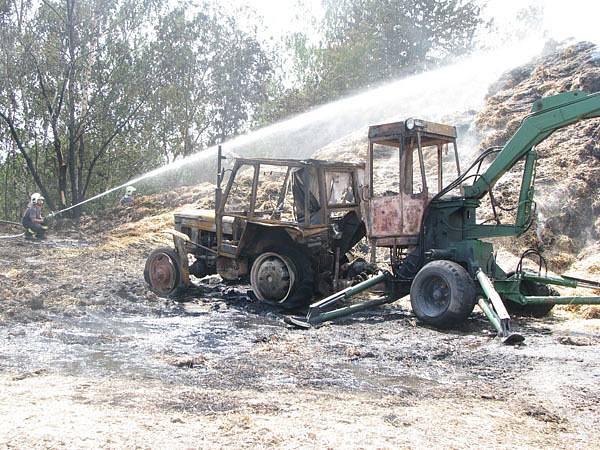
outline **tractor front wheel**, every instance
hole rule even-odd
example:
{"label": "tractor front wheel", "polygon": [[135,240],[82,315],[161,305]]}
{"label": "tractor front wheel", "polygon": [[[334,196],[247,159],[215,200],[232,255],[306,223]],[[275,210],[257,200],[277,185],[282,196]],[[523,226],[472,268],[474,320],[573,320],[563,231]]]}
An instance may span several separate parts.
{"label": "tractor front wheel", "polygon": [[183,290],[181,269],[177,252],[169,247],[165,247],[154,250],[147,259],[144,270],[144,277],[150,288],[153,292],[162,297],[178,296]]}
{"label": "tractor front wheel", "polygon": [[456,325],[466,320],[473,310],[476,302],[476,291],[474,282],[465,269],[457,263],[445,260],[436,260],[425,265],[417,274],[412,283],[410,292],[411,304],[414,313],[419,320],[427,324],[442,328],[448,328]]}

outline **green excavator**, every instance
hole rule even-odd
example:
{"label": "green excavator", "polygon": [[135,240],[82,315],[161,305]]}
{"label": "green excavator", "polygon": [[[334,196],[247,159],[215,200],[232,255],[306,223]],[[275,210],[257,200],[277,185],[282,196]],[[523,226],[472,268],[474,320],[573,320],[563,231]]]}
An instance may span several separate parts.
{"label": "green excavator", "polygon": [[[440,328],[452,327],[466,320],[476,305],[480,307],[506,344],[523,341],[522,336],[511,331],[509,312],[543,316],[556,304],[600,304],[600,296],[560,296],[552,285],[598,289],[600,282],[565,276],[549,276],[543,266],[544,257],[534,250],[527,251],[513,272],[505,272],[497,263],[491,238],[518,236],[530,229],[535,217],[534,187],[537,154],[534,148],[556,130],[583,120],[600,116],[600,92],[590,94],[578,90],[538,99],[515,133],[504,146],[483,151],[467,170],[461,171],[456,144],[456,127],[415,119],[370,127],[365,182],[361,208],[373,257],[378,249],[388,249],[390,271],[386,271],[310,305],[306,317],[290,316],[287,321],[298,326],[307,327],[377,305],[394,301],[410,293],[413,312],[421,322]],[[497,212],[497,203],[492,192],[494,186],[501,176],[513,168],[520,161],[524,161],[521,184],[513,223],[502,223]],[[385,295],[379,298],[343,306],[343,301],[372,287],[384,283]],[[377,192],[375,179],[390,175],[379,171],[398,167],[395,185],[398,191]],[[489,196],[494,217],[491,224],[478,222],[477,212],[485,195]],[[540,264],[538,271],[525,270],[523,259],[532,256],[539,258]],[[494,159],[484,172],[480,169],[487,158]],[[447,176],[452,175],[453,181],[446,183]],[[395,164],[390,165],[390,151]]]}

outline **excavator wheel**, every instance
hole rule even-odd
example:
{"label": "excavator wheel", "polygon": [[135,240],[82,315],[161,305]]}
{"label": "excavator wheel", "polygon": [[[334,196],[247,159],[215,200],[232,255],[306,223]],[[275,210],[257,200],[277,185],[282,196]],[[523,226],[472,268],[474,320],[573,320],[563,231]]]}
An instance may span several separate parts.
{"label": "excavator wheel", "polygon": [[466,320],[473,310],[476,303],[476,291],[474,282],[465,269],[455,262],[444,260],[436,260],[425,265],[417,274],[412,283],[410,292],[411,304],[414,313],[419,320],[427,324],[442,328],[452,327]]}
{"label": "excavator wheel", "polygon": [[181,283],[182,277],[178,256],[175,250],[169,247],[163,247],[153,251],[147,258],[144,270],[144,277],[153,292],[162,297],[174,297],[183,293],[184,288]]}
{"label": "excavator wheel", "polygon": [[[547,316],[553,308],[554,304],[530,304],[524,305],[503,299],[507,310],[511,315],[525,317],[541,318]],[[559,296],[560,294],[556,289],[551,286],[527,280],[523,280],[520,285],[520,293],[526,296]],[[506,275],[510,276],[513,274],[508,274]]]}
{"label": "excavator wheel", "polygon": [[310,304],[314,293],[314,273],[312,269],[310,259],[299,250],[293,247],[283,247],[276,249],[270,249],[258,255],[251,265],[250,280],[254,294],[259,300],[269,303],[278,304],[287,309],[295,309]]}

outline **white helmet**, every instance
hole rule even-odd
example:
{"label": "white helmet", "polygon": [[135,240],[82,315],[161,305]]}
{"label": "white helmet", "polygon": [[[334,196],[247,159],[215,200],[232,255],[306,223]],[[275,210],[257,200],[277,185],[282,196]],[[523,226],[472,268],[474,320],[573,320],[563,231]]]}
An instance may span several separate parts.
{"label": "white helmet", "polygon": [[38,199],[41,197],[43,198],[40,193],[33,193],[30,198],[31,203],[33,204],[37,203]]}
{"label": "white helmet", "polygon": [[137,189],[133,186],[127,186],[125,191],[127,195],[132,195],[136,190]]}

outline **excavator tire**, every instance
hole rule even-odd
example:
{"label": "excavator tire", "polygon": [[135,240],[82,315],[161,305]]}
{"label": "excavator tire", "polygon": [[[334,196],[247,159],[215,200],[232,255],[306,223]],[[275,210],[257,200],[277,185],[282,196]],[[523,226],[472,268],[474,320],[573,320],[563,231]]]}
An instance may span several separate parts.
{"label": "excavator tire", "polygon": [[[540,318],[547,316],[553,308],[554,304],[532,304],[524,305],[503,299],[506,308],[509,314],[516,316]],[[522,295],[537,296],[559,296],[560,294],[556,289],[551,286],[527,280],[523,280],[520,285],[520,291]],[[508,274],[506,275],[510,276],[513,274]]]}
{"label": "excavator tire", "polygon": [[449,328],[457,325],[466,320],[473,310],[476,303],[476,291],[474,281],[463,267],[454,262],[445,260],[436,260],[425,265],[417,274],[412,283],[410,292],[411,304],[414,313],[421,322],[440,328]]}
{"label": "excavator tire", "polygon": [[289,310],[297,309],[311,303],[314,295],[314,272],[312,268],[310,258],[299,249],[292,246],[281,246],[277,248],[268,249],[257,256],[253,261],[250,274],[250,280],[254,294],[259,300],[269,303],[277,304],[282,307]]}
{"label": "excavator tire", "polygon": [[185,287],[181,284],[182,276],[178,256],[176,251],[169,247],[162,247],[151,252],[146,261],[144,271],[144,278],[153,292],[162,297],[178,297],[185,291]]}

